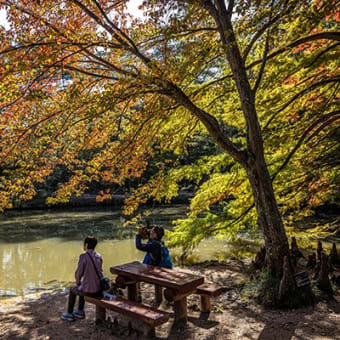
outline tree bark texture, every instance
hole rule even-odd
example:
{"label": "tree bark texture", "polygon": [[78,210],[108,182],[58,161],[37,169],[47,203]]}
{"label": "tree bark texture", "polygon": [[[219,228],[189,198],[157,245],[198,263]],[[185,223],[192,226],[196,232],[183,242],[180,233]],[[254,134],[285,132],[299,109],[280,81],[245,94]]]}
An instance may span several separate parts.
{"label": "tree bark texture", "polygon": [[220,0],[215,3],[209,1],[205,3],[206,8],[215,20],[225,53],[228,62],[231,68],[234,80],[238,91],[242,109],[245,118],[247,131],[247,160],[245,166],[254,196],[254,200],[258,216],[259,223],[263,230],[265,236],[266,256],[266,262],[277,275],[282,275],[283,260],[286,255],[289,263],[289,246],[275,197],[269,172],[265,161],[262,134],[257,115],[255,101],[255,93],[251,88],[246,70],[245,64],[237,44],[231,20],[231,16],[227,9],[224,1]]}
{"label": "tree bark texture", "polygon": [[[289,247],[287,238],[283,226],[280,214],[278,210],[274,193],[268,171],[263,170],[255,164],[248,172],[248,177],[253,191],[255,204],[258,216],[259,225],[263,230],[265,239],[266,255],[266,264],[270,266],[277,275],[282,275],[283,260],[286,255],[289,260]],[[266,168],[265,164],[262,165]]]}

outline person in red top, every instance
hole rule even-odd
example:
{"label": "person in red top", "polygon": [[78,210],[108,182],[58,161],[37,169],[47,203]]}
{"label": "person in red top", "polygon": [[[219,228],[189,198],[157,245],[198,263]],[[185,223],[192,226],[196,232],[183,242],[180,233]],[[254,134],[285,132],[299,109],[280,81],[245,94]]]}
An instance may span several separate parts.
{"label": "person in red top", "polygon": [[[100,277],[103,277],[102,262],[102,256],[94,250],[97,244],[97,239],[92,236],[87,236],[84,241],[84,249],[85,253],[81,254],[79,258],[78,266],[75,273],[76,284],[70,288],[67,312],[62,314],[61,319],[69,321],[72,321],[77,318],[81,319],[85,318],[84,308],[85,304],[84,296],[100,297],[102,294],[99,278],[97,272],[99,273]],[[79,297],[79,301],[78,310],[73,311],[77,294]],[[96,269],[93,267],[96,266]]]}

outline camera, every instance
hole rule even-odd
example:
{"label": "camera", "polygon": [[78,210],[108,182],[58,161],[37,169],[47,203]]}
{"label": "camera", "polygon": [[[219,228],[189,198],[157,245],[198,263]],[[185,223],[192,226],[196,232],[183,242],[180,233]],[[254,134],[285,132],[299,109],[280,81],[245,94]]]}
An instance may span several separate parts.
{"label": "camera", "polygon": [[153,226],[151,225],[150,221],[147,220],[145,224],[140,227],[138,231],[141,236],[142,239],[149,239],[150,237],[150,232]]}
{"label": "camera", "polygon": [[151,226],[142,226],[139,230],[139,234],[141,235],[142,239],[149,239],[150,237],[150,232],[152,228]]}

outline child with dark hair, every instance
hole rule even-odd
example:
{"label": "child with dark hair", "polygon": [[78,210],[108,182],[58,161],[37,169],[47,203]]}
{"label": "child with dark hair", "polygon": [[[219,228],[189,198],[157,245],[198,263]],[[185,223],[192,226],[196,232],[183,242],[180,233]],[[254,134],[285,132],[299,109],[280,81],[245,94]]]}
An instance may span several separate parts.
{"label": "child with dark hair", "polygon": [[[97,244],[97,239],[93,236],[87,236],[84,241],[84,249],[85,253],[81,254],[79,258],[78,266],[75,273],[76,284],[70,288],[67,312],[61,315],[61,319],[69,321],[72,321],[77,318],[81,319],[85,318],[84,308],[85,304],[84,296],[100,297],[102,294],[99,278],[97,272],[103,278],[102,262],[102,258],[100,254],[94,251]],[[77,310],[73,312],[77,294],[79,297],[79,304]]]}
{"label": "child with dark hair", "polygon": [[141,243],[142,236],[145,232],[145,229],[141,228],[138,230],[138,234],[136,236],[136,248],[147,253],[144,259],[143,263],[161,267],[172,268],[172,262],[169,253],[168,248],[165,247],[162,241],[162,237],[164,236],[164,231],[163,227],[153,226],[151,230],[148,242],[145,244]]}

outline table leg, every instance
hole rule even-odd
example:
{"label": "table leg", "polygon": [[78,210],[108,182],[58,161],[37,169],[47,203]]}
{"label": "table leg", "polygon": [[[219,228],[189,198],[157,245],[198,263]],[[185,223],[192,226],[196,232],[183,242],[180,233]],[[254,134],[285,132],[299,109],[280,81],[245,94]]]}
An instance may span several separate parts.
{"label": "table leg", "polygon": [[157,285],[155,285],[155,298],[157,303],[163,302],[162,301],[162,287]]}
{"label": "table leg", "polygon": [[187,297],[185,297],[177,301],[174,301],[174,309],[175,319],[175,323],[180,322],[186,322],[187,320]]}
{"label": "table leg", "polygon": [[138,284],[135,283],[127,285],[127,290],[128,300],[133,301],[137,301],[137,285]]}
{"label": "table leg", "polygon": [[211,310],[211,297],[207,295],[201,295],[201,312],[205,312],[203,313],[210,312]]}
{"label": "table leg", "polygon": [[104,322],[106,319],[106,312],[105,308],[104,308],[97,306],[96,307],[96,323],[98,324]]}

